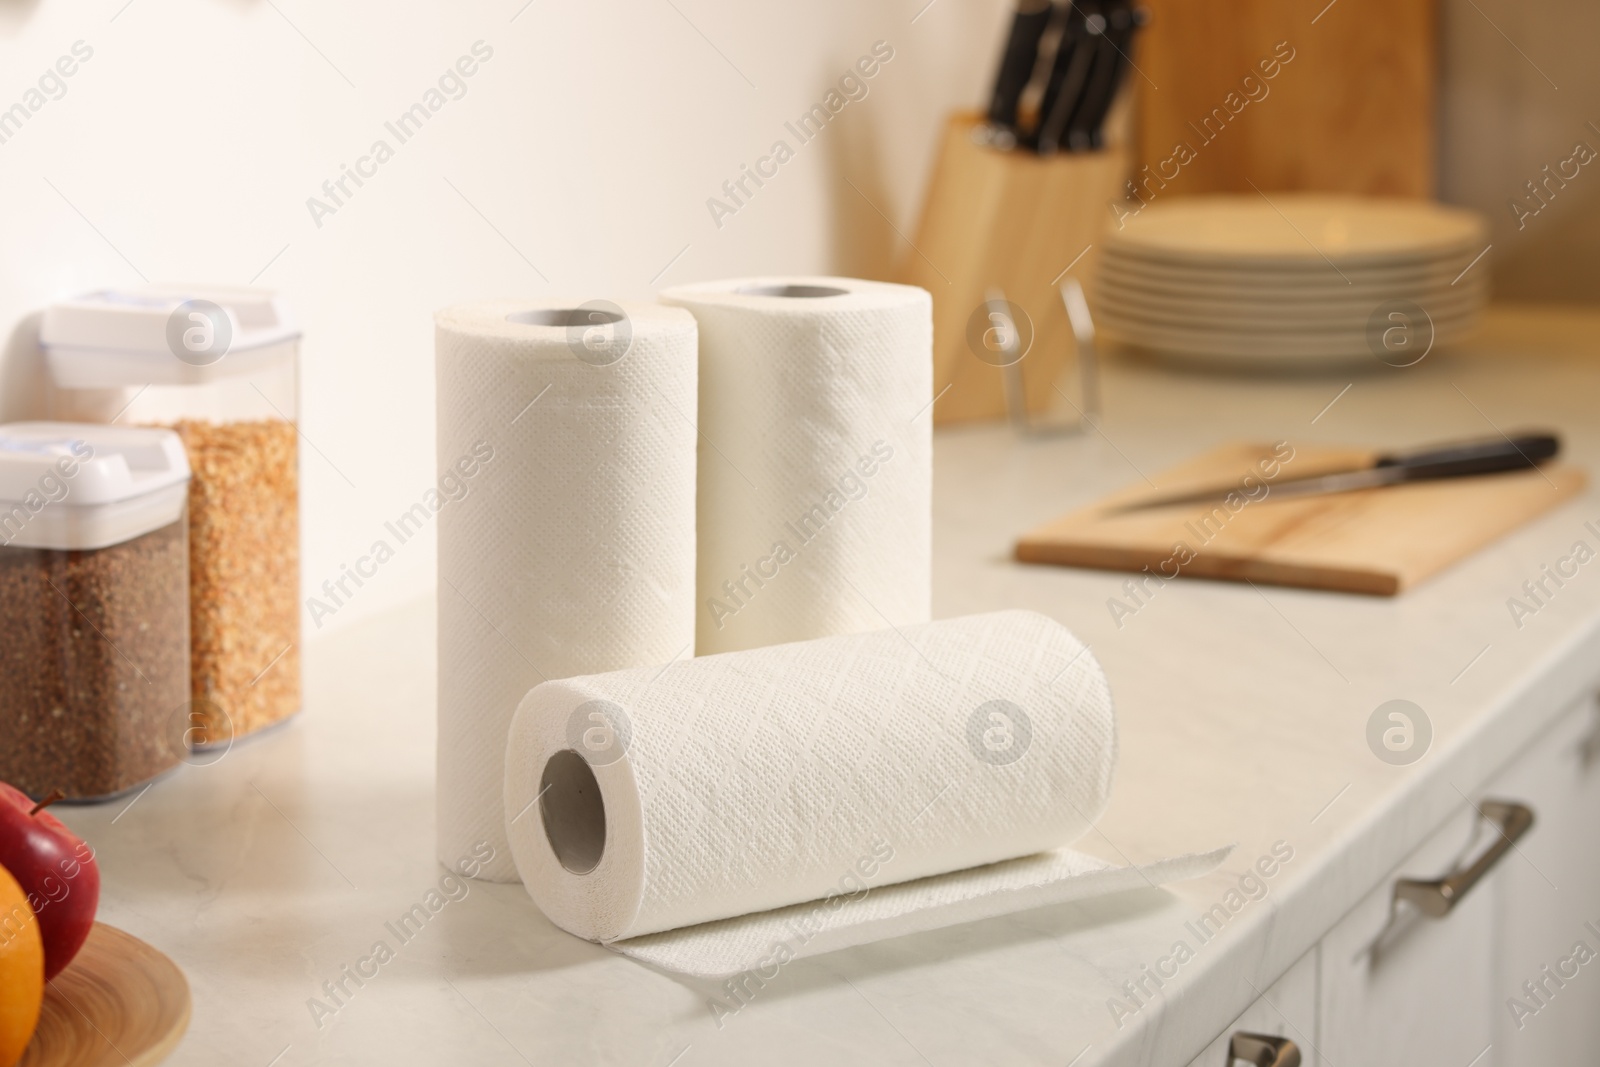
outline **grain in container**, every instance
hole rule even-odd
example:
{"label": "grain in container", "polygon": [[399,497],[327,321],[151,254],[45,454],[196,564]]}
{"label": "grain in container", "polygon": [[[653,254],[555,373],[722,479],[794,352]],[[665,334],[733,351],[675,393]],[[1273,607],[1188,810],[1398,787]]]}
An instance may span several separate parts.
{"label": "grain in container", "polygon": [[61,419],[169,427],[182,437],[192,471],[189,512],[193,697],[198,740],[216,746],[294,715],[301,708],[297,413],[299,332],[282,302],[267,290],[161,285],[99,292],[50,307],[40,330],[52,383],[52,412]]}
{"label": "grain in container", "polygon": [[186,755],[185,718],[190,697],[189,554],[186,501],[189,470],[178,434],[165,430],[27,421],[0,426],[0,703],[0,778],[38,798],[58,789],[71,798],[95,798],[121,793],[171,768]]}

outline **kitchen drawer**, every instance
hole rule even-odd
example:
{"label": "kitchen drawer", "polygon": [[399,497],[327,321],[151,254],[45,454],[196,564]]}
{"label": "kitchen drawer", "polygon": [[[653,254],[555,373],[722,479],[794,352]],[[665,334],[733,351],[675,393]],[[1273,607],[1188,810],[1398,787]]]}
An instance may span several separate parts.
{"label": "kitchen drawer", "polygon": [[1234,1067],[1229,1051],[1234,1034],[1243,1033],[1287,1037],[1300,1049],[1303,1067],[1312,1067],[1316,1060],[1312,1050],[1317,1042],[1315,1035],[1317,1000],[1317,950],[1313,949],[1296,963],[1193,1061],[1189,1067]]}
{"label": "kitchen drawer", "polygon": [[1322,940],[1319,953],[1320,989],[1318,1044],[1323,1063],[1343,1067],[1408,1067],[1420,1065],[1490,1067],[1496,1062],[1493,1049],[1496,996],[1493,963],[1495,939],[1495,884],[1507,863],[1506,855],[1443,917],[1429,918],[1407,903],[1392,910],[1396,878],[1437,878],[1484,853],[1495,834],[1465,802],[1461,810],[1348,913]]}
{"label": "kitchen drawer", "polygon": [[1516,796],[1534,809],[1537,825],[1508,860],[1495,886],[1496,933],[1495,1019],[1497,1023],[1495,1058],[1501,1067],[1593,1063],[1600,1057],[1600,926],[1600,738],[1600,703],[1592,695],[1576,705],[1490,785],[1489,796]]}

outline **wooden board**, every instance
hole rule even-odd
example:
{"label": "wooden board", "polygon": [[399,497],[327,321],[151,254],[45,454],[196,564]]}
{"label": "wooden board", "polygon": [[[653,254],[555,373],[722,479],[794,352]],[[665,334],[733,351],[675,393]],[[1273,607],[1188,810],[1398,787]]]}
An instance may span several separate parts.
{"label": "wooden board", "polygon": [[[1153,17],[1138,39],[1138,156],[1134,167],[1146,165],[1172,179],[1153,189],[1157,198],[1206,192],[1305,190],[1430,197],[1435,187],[1438,16],[1436,0],[1146,0]],[[1279,41],[1293,58],[1268,81],[1257,64],[1272,57]],[[1196,158],[1180,167],[1161,166],[1181,143],[1190,146]],[[1220,107],[1223,113],[1206,128],[1205,119]]]}
{"label": "wooden board", "polygon": [[[1392,596],[1413,586],[1581,491],[1587,480],[1581,468],[1557,463],[1539,470],[1427,482],[1330,495],[1274,498],[1261,464],[1273,456],[1273,445],[1240,443],[1223,446],[1155,476],[1159,491],[1142,482],[1105,500],[1027,533],[1016,544],[1017,560],[1185,577],[1204,577]],[[1108,514],[1116,506],[1185,489],[1240,483],[1251,472],[1265,489],[1251,487],[1255,502],[1237,495],[1234,506],[1195,503]],[[1280,479],[1347,468],[1374,459],[1371,449],[1294,447],[1273,475]]]}
{"label": "wooden board", "polygon": [[96,923],[78,956],[47,986],[38,1027],[18,1067],[149,1067],[162,1061],[175,1049],[188,1027],[191,1007],[190,992],[182,971],[168,957],[135,937],[107,924]]}

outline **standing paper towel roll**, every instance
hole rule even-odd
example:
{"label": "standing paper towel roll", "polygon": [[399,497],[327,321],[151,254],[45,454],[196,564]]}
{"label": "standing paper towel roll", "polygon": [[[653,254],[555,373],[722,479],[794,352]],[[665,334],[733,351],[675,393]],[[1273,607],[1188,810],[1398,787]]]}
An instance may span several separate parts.
{"label": "standing paper towel roll", "polygon": [[515,881],[502,806],[505,739],[518,700],[540,681],[668,661],[691,652],[694,628],[696,324],[686,311],[654,305],[570,304],[541,300],[463,304],[436,314],[438,462],[444,503],[439,511],[438,857],[454,869],[466,856],[484,860],[482,878]]}
{"label": "standing paper towel roll", "polygon": [[519,705],[511,730],[505,780],[507,810],[539,809],[511,825],[512,852],[529,893],[556,926],[655,963],[696,974],[735,974],[782,941],[792,957],[1079,896],[1201,873],[1219,854],[1144,868],[1115,868],[1067,851],[1045,852],[1075,840],[1100,816],[1110,795],[1116,753],[1114,714],[1105,675],[1085,646],[1057,623],[1031,612],[1007,611],[873,633],[830,638],[539,685]]}
{"label": "standing paper towel roll", "polygon": [[746,279],[670,288],[660,298],[693,311],[700,328],[699,480],[696,651],[702,655],[928,621],[931,608],[931,298],[921,288],[852,279],[823,277]]}

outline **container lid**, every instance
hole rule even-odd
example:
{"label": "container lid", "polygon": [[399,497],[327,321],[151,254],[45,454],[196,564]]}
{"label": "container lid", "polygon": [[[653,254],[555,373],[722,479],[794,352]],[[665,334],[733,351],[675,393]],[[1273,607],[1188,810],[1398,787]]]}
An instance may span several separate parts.
{"label": "container lid", "polygon": [[44,313],[40,335],[56,385],[72,388],[93,388],[132,384],[188,384],[251,373],[261,366],[264,358],[287,355],[300,333],[284,303],[270,290],[235,287],[159,284],[123,290],[102,290],[50,306]]}
{"label": "container lid", "polygon": [[182,515],[191,470],[180,438],[173,430],[57,422],[24,422],[0,425],[0,545],[63,549],[90,549],[120,543],[174,522]]}

